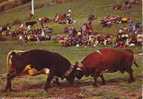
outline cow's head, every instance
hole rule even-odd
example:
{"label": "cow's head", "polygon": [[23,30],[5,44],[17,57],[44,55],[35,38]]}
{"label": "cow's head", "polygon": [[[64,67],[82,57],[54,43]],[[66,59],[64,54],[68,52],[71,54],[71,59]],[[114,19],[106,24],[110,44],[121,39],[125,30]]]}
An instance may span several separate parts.
{"label": "cow's head", "polygon": [[74,76],[79,79],[81,79],[84,75],[83,68],[83,64],[81,63],[76,62],[74,66],[77,68],[74,70]]}
{"label": "cow's head", "polygon": [[83,75],[83,72],[81,68],[81,63],[80,65],[77,61],[75,64],[71,66],[71,67],[65,74],[66,77],[68,81],[72,83],[73,82],[75,77],[79,79],[81,79]]}
{"label": "cow's head", "polygon": [[74,81],[74,77],[75,79],[74,73],[76,69],[77,68],[73,65],[71,65],[69,69],[69,71],[68,69],[64,75],[69,83],[73,83]]}

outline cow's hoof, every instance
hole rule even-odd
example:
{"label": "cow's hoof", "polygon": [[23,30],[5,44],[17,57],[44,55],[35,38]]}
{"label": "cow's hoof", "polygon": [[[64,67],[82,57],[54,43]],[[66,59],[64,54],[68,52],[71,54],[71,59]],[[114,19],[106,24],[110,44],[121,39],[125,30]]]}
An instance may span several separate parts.
{"label": "cow's hoof", "polygon": [[136,80],[132,79],[134,80],[128,80],[128,83],[132,83]]}
{"label": "cow's hoof", "polygon": [[48,87],[46,85],[44,88],[44,91],[48,92],[46,91],[48,91]]}
{"label": "cow's hoof", "polygon": [[44,88],[44,91],[48,92],[48,88]]}
{"label": "cow's hoof", "polygon": [[16,92],[16,90],[12,89],[4,89],[3,92]]}
{"label": "cow's hoof", "polygon": [[2,92],[8,92],[8,90],[7,89],[3,89]]}
{"label": "cow's hoof", "polygon": [[50,85],[46,85],[44,88],[45,91],[49,90],[47,89],[51,87]]}
{"label": "cow's hoof", "polygon": [[103,85],[106,85],[106,83],[104,82],[100,83]]}
{"label": "cow's hoof", "polygon": [[106,83],[101,83],[101,85],[106,85]]}
{"label": "cow's hoof", "polygon": [[53,81],[53,83],[59,86],[60,86],[60,82],[58,81]]}
{"label": "cow's hoof", "polygon": [[69,81],[69,84],[72,85],[74,84],[74,81]]}
{"label": "cow's hoof", "polygon": [[18,90],[12,89],[10,89],[10,92],[18,92]]}
{"label": "cow's hoof", "polygon": [[95,87],[99,87],[98,86],[96,83],[93,83],[94,88]]}

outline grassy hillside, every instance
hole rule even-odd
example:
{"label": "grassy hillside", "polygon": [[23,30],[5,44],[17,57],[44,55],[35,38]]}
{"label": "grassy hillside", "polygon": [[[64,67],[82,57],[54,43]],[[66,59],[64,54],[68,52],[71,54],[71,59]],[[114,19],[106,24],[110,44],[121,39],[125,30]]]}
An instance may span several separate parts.
{"label": "grassy hillside", "polygon": [[[136,20],[141,21],[141,4],[140,6],[136,6],[133,8],[127,11],[114,11],[112,10],[112,6],[113,4],[122,2],[125,0],[101,0],[103,1],[95,0],[77,0],[70,2],[62,4],[57,4],[49,5],[50,1],[49,0],[45,0],[39,1],[41,0],[35,0],[35,6],[37,6],[41,4],[45,4],[44,5],[42,8],[38,9],[36,9],[36,15],[37,17],[42,16],[47,16],[52,17],[57,13],[64,12],[66,9],[71,8],[73,11],[73,16],[78,19],[81,18],[86,18],[90,13],[97,15],[98,18],[108,15],[120,15],[131,16],[135,18]],[[6,16],[5,19],[0,24],[4,24],[5,23],[10,22],[15,19],[17,18],[21,20],[25,18],[29,14],[30,10],[30,9],[27,7],[31,5],[29,4],[27,4],[23,5],[13,9],[11,9],[8,11],[4,13],[1,13],[0,19],[2,19],[2,16]],[[11,17],[14,16],[16,17]]]}
{"label": "grassy hillside", "polygon": [[[86,21],[88,16],[91,14],[95,14],[97,16],[97,20],[95,21],[94,28],[95,31],[110,33],[112,33],[116,32],[116,28],[119,28],[120,26],[121,25],[116,25],[111,28],[105,28],[103,29],[101,25],[99,23],[100,21],[104,16],[111,15],[129,16],[133,19],[138,22],[141,22],[141,17],[142,19],[141,12],[141,3],[140,5],[136,5],[132,8],[126,11],[116,11],[112,10],[112,5],[117,3],[121,3],[125,0],[101,0],[103,1],[97,0],[75,0],[71,2],[67,2],[63,4],[52,4],[50,0],[45,0],[39,1],[41,0],[35,0],[35,5],[36,7],[43,4],[42,8],[40,8],[36,9],[35,14],[35,18],[36,18],[44,16],[49,16],[47,17],[53,18],[54,17],[56,13],[60,13],[64,12],[69,8],[71,8],[73,13],[73,17],[77,20],[77,23],[74,25],[78,28],[80,27],[82,23]],[[28,16],[30,12],[30,3],[23,5],[16,8],[14,8],[2,13],[0,13],[0,25],[5,25],[3,24],[11,23],[16,20],[20,20],[22,21],[27,20]],[[50,24],[50,27],[54,28],[56,34],[57,33],[61,33],[63,30],[64,25],[52,24]]]}
{"label": "grassy hillside", "polygon": [[[100,78],[98,82],[99,86],[94,88],[92,85],[93,80],[90,76],[89,78],[85,77],[80,81],[76,81],[76,86],[68,86],[66,82],[63,80],[61,86],[55,86],[51,88],[46,92],[42,90],[44,84],[47,76],[43,75],[38,76],[34,77],[25,76],[21,78],[16,78],[13,83],[14,87],[17,91],[15,92],[2,92],[2,89],[4,89],[6,79],[2,75],[7,73],[6,60],[6,56],[9,51],[14,49],[21,50],[27,50],[36,48],[49,50],[52,51],[57,52],[64,56],[68,59],[73,63],[76,61],[80,61],[89,53],[105,46],[98,46],[94,48],[76,47],[70,47],[66,48],[62,47],[57,42],[53,41],[43,41],[39,43],[35,42],[28,42],[26,45],[18,41],[7,41],[3,42],[0,42],[0,98],[6,98],[13,99],[17,97],[21,99],[31,98],[36,99],[52,98],[57,99],[55,98],[66,99],[122,99],[139,99],[141,95],[142,89],[141,90],[142,81],[143,75],[142,77],[143,63],[143,56],[137,55],[142,51],[141,47],[136,47],[130,48],[134,50],[137,63],[140,65],[137,69],[133,64],[134,74],[136,81],[130,84],[127,81],[128,77],[127,73],[121,74],[120,72],[114,73],[105,74],[105,78],[107,81],[107,85],[100,85]],[[65,11],[69,8],[71,8],[73,13],[73,18],[77,20],[77,23],[73,25],[78,29],[87,19],[90,14],[96,14],[97,18],[94,23],[94,30],[98,32],[105,33],[110,33],[115,34],[115,33],[119,27],[124,25],[115,25],[110,28],[103,28],[99,23],[104,16],[111,15],[129,16],[137,22],[142,22],[142,17],[141,15],[142,11],[142,7],[140,3],[140,5],[136,5],[132,8],[126,11],[112,11],[112,5],[116,3],[120,3],[125,0],[72,0],[72,2],[67,2],[63,4],[54,4],[50,2],[53,0],[35,0],[35,6],[43,5],[42,8],[37,8],[35,18],[41,17],[43,16],[47,16],[51,18],[57,13],[61,13]],[[5,12],[0,13],[0,25],[4,25],[12,22],[18,19],[19,20],[23,21],[27,20],[28,16],[30,12],[30,3],[11,9],[10,9]],[[48,26],[53,28],[55,34],[63,33],[63,28],[67,25],[63,25],[52,23]]]}

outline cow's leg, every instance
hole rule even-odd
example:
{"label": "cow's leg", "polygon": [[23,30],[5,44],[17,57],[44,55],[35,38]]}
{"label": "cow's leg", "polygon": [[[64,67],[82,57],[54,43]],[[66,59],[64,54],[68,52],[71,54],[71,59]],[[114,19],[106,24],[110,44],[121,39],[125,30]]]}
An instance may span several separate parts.
{"label": "cow's leg", "polygon": [[16,77],[16,73],[14,72],[9,73],[7,75],[7,79],[5,89],[4,91],[12,91],[12,86],[11,82],[14,77]]}
{"label": "cow's leg", "polygon": [[94,74],[94,81],[93,85],[96,86],[97,86],[97,79],[100,75],[101,74],[97,72],[95,73]]}
{"label": "cow's leg", "polygon": [[129,75],[129,79],[128,82],[130,83],[134,81],[135,81],[133,74],[133,72],[132,68],[130,69],[127,70],[127,71]]}
{"label": "cow's leg", "polygon": [[103,74],[101,74],[100,77],[102,81],[102,84],[105,85],[106,84]]}
{"label": "cow's leg", "polygon": [[60,84],[58,77],[56,77],[55,82],[57,85],[61,85]]}
{"label": "cow's leg", "polygon": [[44,89],[47,90],[48,87],[49,89],[50,85],[50,84],[54,76],[54,72],[52,71],[51,71],[50,72],[47,79]]}
{"label": "cow's leg", "polygon": [[58,85],[60,85],[59,78],[57,76],[53,82],[54,83]]}

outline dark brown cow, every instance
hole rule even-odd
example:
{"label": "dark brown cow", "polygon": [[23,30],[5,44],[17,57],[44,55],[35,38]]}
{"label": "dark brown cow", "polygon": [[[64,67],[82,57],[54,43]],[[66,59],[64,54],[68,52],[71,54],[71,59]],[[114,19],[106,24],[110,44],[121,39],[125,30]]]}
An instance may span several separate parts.
{"label": "dark brown cow", "polygon": [[[23,52],[24,51],[17,52],[13,51],[9,53],[8,58],[9,61],[9,57],[11,62],[7,65],[9,65],[9,70],[7,76],[7,81],[5,89],[7,92],[7,90],[11,90],[11,80],[15,77],[20,75],[26,72],[30,72],[31,76],[32,75],[36,74],[34,73],[33,72],[37,71],[35,72],[39,71],[38,73],[40,73],[40,71],[45,71],[46,73],[47,69],[49,70],[47,81],[45,85],[45,90],[49,87],[50,83],[53,78],[53,77],[58,76],[56,77],[66,78],[71,84],[73,81],[75,76],[71,75],[73,68],[73,67],[69,61],[64,57],[57,53],[51,52],[44,50],[34,49],[32,50],[31,50]],[[45,70],[43,69],[46,69],[46,71]],[[31,72],[32,70],[32,73]]]}
{"label": "dark brown cow", "polygon": [[128,72],[130,77],[129,81],[132,82],[134,81],[133,72],[132,68],[131,68],[133,63],[135,63],[136,67],[137,65],[134,60],[134,56],[132,51],[129,49],[122,49],[108,48],[104,48],[102,49],[94,52],[85,57],[82,61],[81,64],[76,65],[77,67],[78,65],[78,67],[75,73],[75,76],[80,79],[83,75],[85,75],[89,76],[89,75],[93,76],[95,81],[95,85],[96,85],[96,81],[99,76],[100,76],[103,82],[104,85],[105,83],[105,81],[103,75],[104,72],[113,72],[120,71],[121,73]]}

